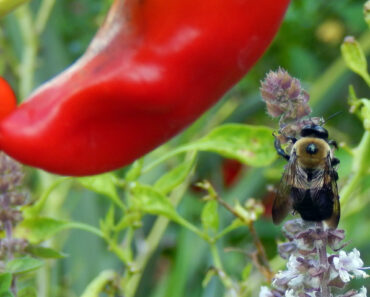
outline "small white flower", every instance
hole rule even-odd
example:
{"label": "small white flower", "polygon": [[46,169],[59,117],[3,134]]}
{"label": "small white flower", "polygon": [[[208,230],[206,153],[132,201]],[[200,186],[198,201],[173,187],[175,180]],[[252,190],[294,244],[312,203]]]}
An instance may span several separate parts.
{"label": "small white flower", "polygon": [[259,297],[273,297],[273,294],[269,288],[265,286],[262,286],[260,290]]}
{"label": "small white flower", "polygon": [[296,293],[295,295],[294,293],[295,293],[293,289],[290,289],[285,292],[285,297],[297,297]]}
{"label": "small white flower", "polygon": [[287,265],[288,270],[292,272],[297,273],[299,272],[299,268],[301,265],[301,263],[297,261],[297,257],[293,255],[292,254],[289,258]]}
{"label": "small white flower", "polygon": [[359,268],[363,268],[363,261],[361,260],[359,251],[356,249],[352,249],[354,250],[347,255],[344,251],[339,251],[339,256],[334,258],[333,261],[334,266],[343,282],[349,282],[351,277],[352,277],[351,272],[354,276],[359,277],[365,277],[368,275],[367,274]]}
{"label": "small white flower", "polygon": [[308,276],[305,279],[305,285],[311,288],[318,289],[319,289],[321,284],[321,280],[320,277]]}
{"label": "small white flower", "polygon": [[362,287],[360,291],[356,294],[351,297],[367,297],[367,289],[364,287]]}

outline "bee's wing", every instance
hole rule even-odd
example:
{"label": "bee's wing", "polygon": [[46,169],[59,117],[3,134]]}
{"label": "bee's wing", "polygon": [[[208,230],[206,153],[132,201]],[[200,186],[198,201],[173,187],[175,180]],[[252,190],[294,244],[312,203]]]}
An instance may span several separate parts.
{"label": "bee's wing", "polygon": [[326,162],[325,170],[326,172],[324,179],[324,184],[328,186],[333,194],[333,213],[331,217],[325,221],[330,228],[336,229],[338,225],[340,218],[340,206],[338,190],[336,181],[337,179],[337,174],[331,163],[331,159],[329,155],[328,156]]}
{"label": "bee's wing", "polygon": [[297,163],[297,157],[294,151],[289,158],[289,163],[287,164],[278,188],[276,196],[273,204],[272,211],[272,217],[274,224],[279,224],[287,215],[292,209],[292,203],[290,195],[292,186],[294,183],[296,171]]}

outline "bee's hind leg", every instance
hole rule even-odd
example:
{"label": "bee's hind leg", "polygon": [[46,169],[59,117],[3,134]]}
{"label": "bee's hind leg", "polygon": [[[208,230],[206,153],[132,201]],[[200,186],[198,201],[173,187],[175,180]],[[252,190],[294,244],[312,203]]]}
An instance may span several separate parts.
{"label": "bee's hind leg", "polygon": [[286,159],[288,162],[290,158],[290,156],[282,149],[280,141],[275,135],[274,133],[273,135],[275,138],[274,145],[276,150],[278,154],[279,155]]}

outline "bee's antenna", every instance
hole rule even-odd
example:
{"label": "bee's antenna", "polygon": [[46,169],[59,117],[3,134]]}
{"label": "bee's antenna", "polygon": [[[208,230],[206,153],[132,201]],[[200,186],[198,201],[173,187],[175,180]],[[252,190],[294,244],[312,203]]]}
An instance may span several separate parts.
{"label": "bee's antenna", "polygon": [[343,113],[343,111],[340,111],[336,112],[328,117],[325,121],[325,118],[324,121],[323,125],[325,125],[329,120],[342,113]]}

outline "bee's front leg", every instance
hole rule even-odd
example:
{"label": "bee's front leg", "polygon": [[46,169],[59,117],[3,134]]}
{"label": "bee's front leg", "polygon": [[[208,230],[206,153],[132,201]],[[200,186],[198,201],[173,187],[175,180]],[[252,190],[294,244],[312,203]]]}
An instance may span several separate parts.
{"label": "bee's front leg", "polygon": [[274,134],[272,135],[275,137],[274,146],[278,154],[279,155],[286,159],[288,162],[290,158],[290,157],[283,149],[281,146],[281,143],[277,136]]}
{"label": "bee's front leg", "polygon": [[331,165],[334,166],[338,165],[340,162],[340,160],[339,159],[334,157],[331,161]]}
{"label": "bee's front leg", "polygon": [[328,144],[331,145],[336,149],[338,149],[338,145],[336,141],[334,140],[328,140]]}

